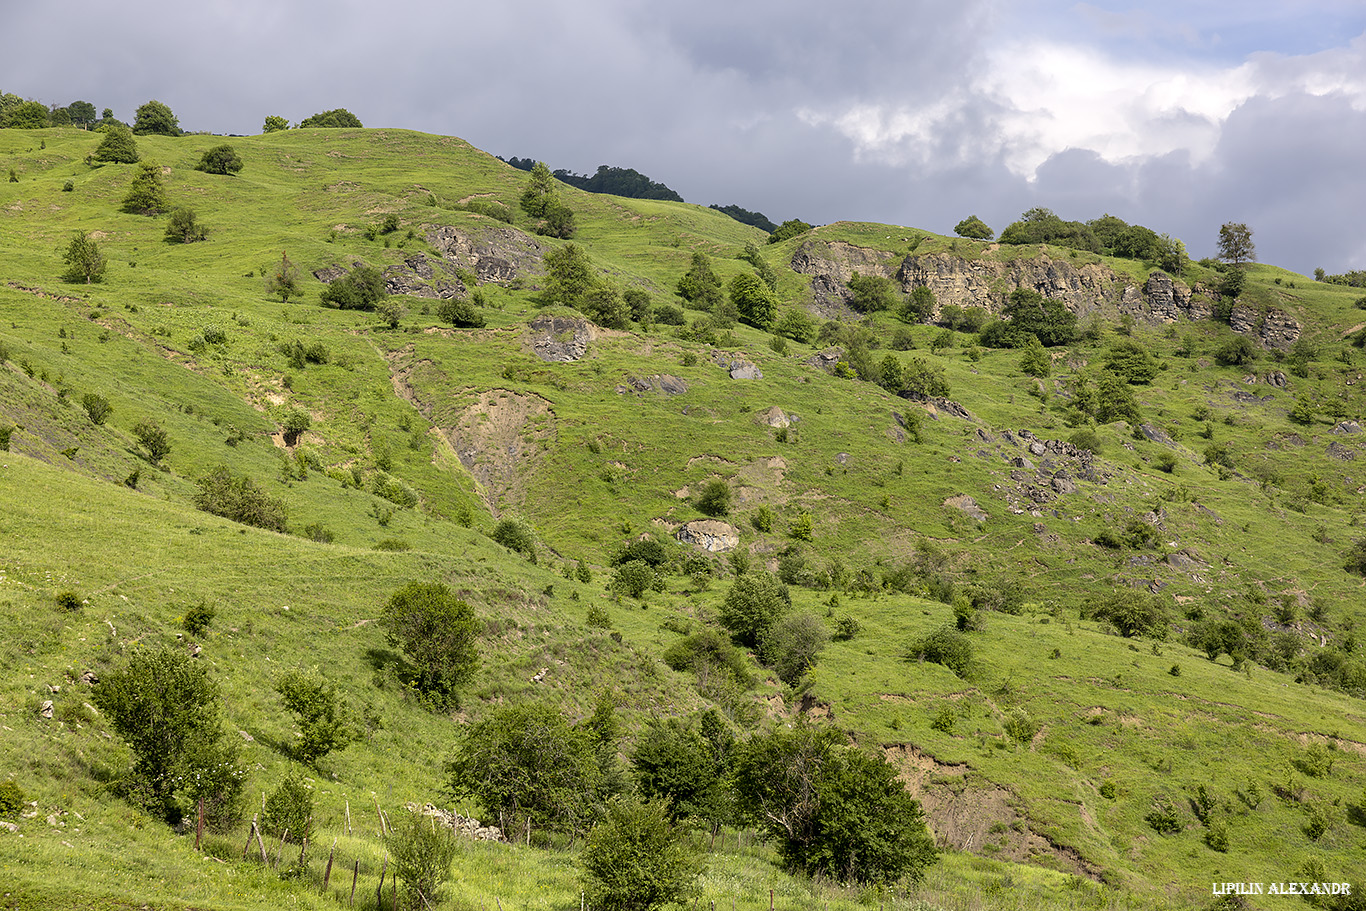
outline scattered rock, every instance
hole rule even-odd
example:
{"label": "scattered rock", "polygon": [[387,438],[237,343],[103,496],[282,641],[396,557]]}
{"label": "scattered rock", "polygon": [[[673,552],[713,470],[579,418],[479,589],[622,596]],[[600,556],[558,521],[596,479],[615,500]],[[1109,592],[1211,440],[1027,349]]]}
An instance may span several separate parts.
{"label": "scattered rock", "polygon": [[1338,441],[1334,441],[1329,444],[1326,451],[1328,456],[1343,461],[1354,461],[1356,458],[1356,452],[1353,448],[1349,447]]}
{"label": "scattered rock", "polygon": [[1144,423],[1139,426],[1140,433],[1149,441],[1171,446],[1173,442],[1170,436],[1160,429],[1148,423]]}
{"label": "scattered rock", "polygon": [[732,379],[743,380],[749,380],[762,379],[763,375],[758,366],[750,362],[738,359],[730,362],[728,366],[729,375]]}
{"label": "scattered rock", "polygon": [[800,419],[795,415],[786,413],[780,408],[774,406],[757,414],[756,419],[759,423],[775,428],[787,427]]}
{"label": "scattered rock", "polygon": [[87,670],[80,676],[79,681],[81,683],[88,686],[92,686],[98,683],[98,677],[93,671]]}
{"label": "scattered rock", "polygon": [[255,742],[254,736],[243,730],[239,730],[238,732],[241,738],[246,742]]}
{"label": "scattered rock", "polygon": [[52,700],[45,700],[40,706],[39,713],[41,717],[49,719],[53,718],[54,714],[54,704]]}
{"label": "scattered rock", "polygon": [[1278,371],[1271,371],[1266,376],[1266,382],[1270,385],[1277,388],[1286,388],[1288,384],[1288,380],[1284,372]]}
{"label": "scattered rock", "polygon": [[464,233],[450,226],[434,226],[426,229],[425,235],[426,241],[454,266],[472,269],[481,283],[505,284],[524,273],[540,271],[545,247],[530,235],[510,227],[500,227],[482,231],[476,236],[472,233]]}
{"label": "scattered rock", "polygon": [[4,831],[13,834],[18,833],[19,829],[17,825],[6,821],[0,821],[0,831]]}
{"label": "scattered rock", "polygon": [[741,543],[738,529],[727,523],[716,520],[709,519],[689,522],[679,527],[675,535],[678,542],[698,547],[713,554],[731,551]]}
{"label": "scattered rock", "polygon": [[844,356],[844,349],[837,347],[817,352],[806,359],[804,363],[818,368],[831,373]]}
{"label": "scattered rock", "polygon": [[430,804],[420,806],[410,803],[404,806],[408,811],[432,819],[461,836],[478,840],[502,841],[503,836],[499,827],[483,826],[478,819],[463,816],[456,811],[442,809]]}
{"label": "scattered rock", "polygon": [[1018,456],[1012,459],[1011,459],[1009,463],[1012,467],[1032,470],[1035,466],[1030,460],[1022,456]]}
{"label": "scattered rock", "polygon": [[545,362],[567,362],[579,360],[586,354],[590,343],[597,337],[597,328],[586,320],[575,317],[543,315],[528,323],[529,339],[533,352]]}
{"label": "scattered rock", "polygon": [[1362,427],[1359,422],[1352,420],[1350,421],[1343,421],[1338,423],[1331,429],[1330,433],[1342,435],[1347,434],[1358,434],[1362,432]]}
{"label": "scattered rock", "polygon": [[653,375],[642,378],[634,376],[628,377],[626,385],[620,385],[616,387],[616,391],[623,394],[633,390],[639,393],[654,392],[666,395],[679,395],[687,392],[688,387],[682,379],[671,375]]}
{"label": "scattered rock", "polygon": [[958,495],[949,498],[942,502],[944,506],[956,509],[978,521],[986,521],[990,515],[982,509],[972,497],[965,495]]}

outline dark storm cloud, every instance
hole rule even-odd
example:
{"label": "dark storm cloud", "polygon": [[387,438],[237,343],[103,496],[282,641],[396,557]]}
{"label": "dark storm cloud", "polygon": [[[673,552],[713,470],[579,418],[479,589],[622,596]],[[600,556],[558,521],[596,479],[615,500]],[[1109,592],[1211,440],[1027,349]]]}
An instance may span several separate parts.
{"label": "dark storm cloud", "polygon": [[[1263,259],[1301,270],[1361,268],[1366,254],[1350,205],[1366,189],[1352,154],[1366,137],[1362,99],[1363,26],[1359,4],[1326,0],[1295,7],[1252,0],[1234,22],[1222,4],[1161,0],[1135,13],[1124,3],[893,0],[655,3],[637,0],[500,4],[399,0],[380,8],[353,0],[240,0],[236,2],[49,0],[7,10],[8,43],[0,67],[0,90],[62,105],[81,98],[130,120],[137,106],[153,97],[171,105],[185,129],[254,134],[269,113],[296,121],[319,111],[346,106],[367,124],[457,135],[494,154],[530,156],[583,173],[603,163],[636,168],[700,203],[740,204],[776,219],[887,221],[946,233],[965,215],[977,213],[998,230],[1032,205],[1046,205],[1067,218],[1088,219],[1107,212],[1186,239],[1195,255],[1208,254],[1223,220],[1251,223]],[[1151,86],[1184,86],[1178,103],[1154,103]],[[1106,92],[1080,100],[1068,91],[1093,82]]]}

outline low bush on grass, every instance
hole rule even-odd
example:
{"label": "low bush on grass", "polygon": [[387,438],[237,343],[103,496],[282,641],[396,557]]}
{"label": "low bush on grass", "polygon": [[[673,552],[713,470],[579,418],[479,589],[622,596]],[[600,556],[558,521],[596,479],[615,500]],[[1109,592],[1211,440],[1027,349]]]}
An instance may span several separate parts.
{"label": "low bush on grass", "polygon": [[283,501],[269,496],[247,476],[234,476],[226,466],[220,466],[198,481],[199,491],[195,497],[195,506],[203,511],[251,526],[283,533],[286,529],[287,509]]}

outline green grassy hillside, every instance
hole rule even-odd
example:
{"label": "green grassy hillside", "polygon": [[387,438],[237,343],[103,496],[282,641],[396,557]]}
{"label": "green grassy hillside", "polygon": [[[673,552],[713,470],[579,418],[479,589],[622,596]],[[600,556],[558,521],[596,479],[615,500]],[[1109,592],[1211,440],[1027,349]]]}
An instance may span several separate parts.
{"label": "green grassy hillside", "polygon": [[[393,130],[296,130],[230,140],[245,164],[236,178],[192,169],[219,137],[138,137],[142,159],[159,164],[171,205],[191,206],[209,234],[202,244],[166,243],[164,219],[119,211],[137,165],[88,165],[96,133],[0,130],[0,155],[19,180],[0,184],[0,496],[2,506],[0,775],[24,792],[25,808],[0,835],[7,907],[180,908],[336,907],[358,874],[357,902],[371,908],[385,857],[376,810],[444,800],[444,765],[466,724],[522,700],[548,700],[578,722],[606,695],[617,699],[628,748],[647,720],[720,707],[738,735],[803,718],[834,725],[895,764],[924,805],[943,855],[922,883],[878,894],[789,876],[753,831],[728,829],[707,857],[702,899],[760,909],[773,889],[778,906],[983,908],[1186,907],[1210,902],[1210,883],[1351,879],[1365,842],[1366,671],[1356,646],[1363,580],[1343,567],[1360,531],[1363,394],[1355,291],[1254,265],[1240,302],[1253,315],[1289,314],[1302,342],[1224,365],[1232,331],[1223,321],[1136,319],[1101,301],[1082,341],[1053,350],[1047,378],[1023,373],[1020,350],[980,348],[975,335],[832,307],[790,263],[808,242],[866,264],[936,253],[972,265],[1057,260],[1144,286],[1146,265],[1053,249],[998,247],[892,226],[839,223],[779,244],[711,209],[558,190],[579,223],[575,239],[600,274],[665,306],[696,251],[707,253],[723,281],[754,270],[740,255],[757,243],[784,307],[839,315],[811,345],[740,325],[704,340],[656,320],[591,335],[579,360],[549,362],[537,354],[539,316],[582,316],[542,302],[545,254],[566,242],[536,235],[517,203],[527,176],[457,139]],[[226,727],[242,746],[250,807],[289,774],[295,727],[274,686],[287,669],[317,669],[353,706],[364,737],[314,770],[315,845],[293,874],[242,859],[249,823],[208,835],[207,850],[114,795],[130,754],[91,703],[90,683],[144,644],[195,649],[223,693]],[[684,635],[716,624],[722,598],[745,563],[783,574],[795,606],[858,632],[831,644],[795,687],[748,658],[757,683],[728,689],[668,667],[661,656]],[[388,597],[408,580],[446,581],[481,618],[481,667],[449,712],[420,705],[377,621]],[[549,837],[533,845],[462,844],[448,907],[574,908],[577,846]],[[671,544],[676,570],[641,600],[612,592],[612,555],[644,534],[671,541],[712,479],[727,482],[736,548],[722,555]],[[1091,426],[1076,419],[1077,383],[1133,338],[1155,359],[1152,382],[1132,386],[1140,418]],[[881,360],[942,371],[950,399],[917,404],[811,358],[860,334]],[[288,534],[252,528],[195,509],[199,482],[222,465],[285,505]],[[321,280],[363,262],[409,282],[396,329],[373,313],[320,307]],[[1125,637],[1086,606],[1111,592],[1149,592],[1166,615],[1161,634]],[[908,657],[916,639],[963,622],[973,662],[962,674]],[[100,284],[64,282],[62,253],[75,230],[94,235],[109,264]],[[438,318],[441,288],[478,294],[484,329],[455,329]],[[303,293],[284,303],[263,286],[283,254],[303,270]],[[499,519],[523,521],[535,537],[535,562],[489,539]],[[1228,619],[1238,644],[1207,653],[1196,634]],[[170,451],[153,461],[139,435],[147,421],[164,429]],[[1195,264],[1183,280],[1204,301],[1220,276]],[[185,613],[201,603],[216,610],[207,633],[186,633]],[[1169,803],[1176,830],[1161,835],[1145,817]],[[338,863],[324,892],[326,852],[335,837]],[[470,209],[502,203],[512,225]],[[283,429],[303,414],[308,428],[290,444]],[[731,378],[734,362],[753,364],[761,377]],[[97,423],[89,396],[111,406]]]}

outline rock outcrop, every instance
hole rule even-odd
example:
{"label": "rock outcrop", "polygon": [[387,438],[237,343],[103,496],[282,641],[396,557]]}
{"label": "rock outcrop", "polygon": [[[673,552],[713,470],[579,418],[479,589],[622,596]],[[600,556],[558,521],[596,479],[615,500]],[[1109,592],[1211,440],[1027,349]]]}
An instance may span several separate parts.
{"label": "rock outcrop", "polygon": [[486,228],[477,235],[461,231],[449,226],[432,226],[426,229],[425,238],[430,245],[455,266],[472,270],[480,283],[505,284],[522,275],[540,271],[545,247],[532,236],[513,228]]}
{"label": "rock outcrop", "polygon": [[528,324],[529,342],[534,353],[546,362],[567,362],[579,360],[586,354],[590,343],[597,337],[597,328],[589,321],[576,317],[543,315],[534,319]]}
{"label": "rock outcrop", "polygon": [[713,553],[729,552],[739,545],[740,539],[738,530],[730,524],[715,520],[696,520],[680,526],[674,536],[682,543],[692,545]]}

